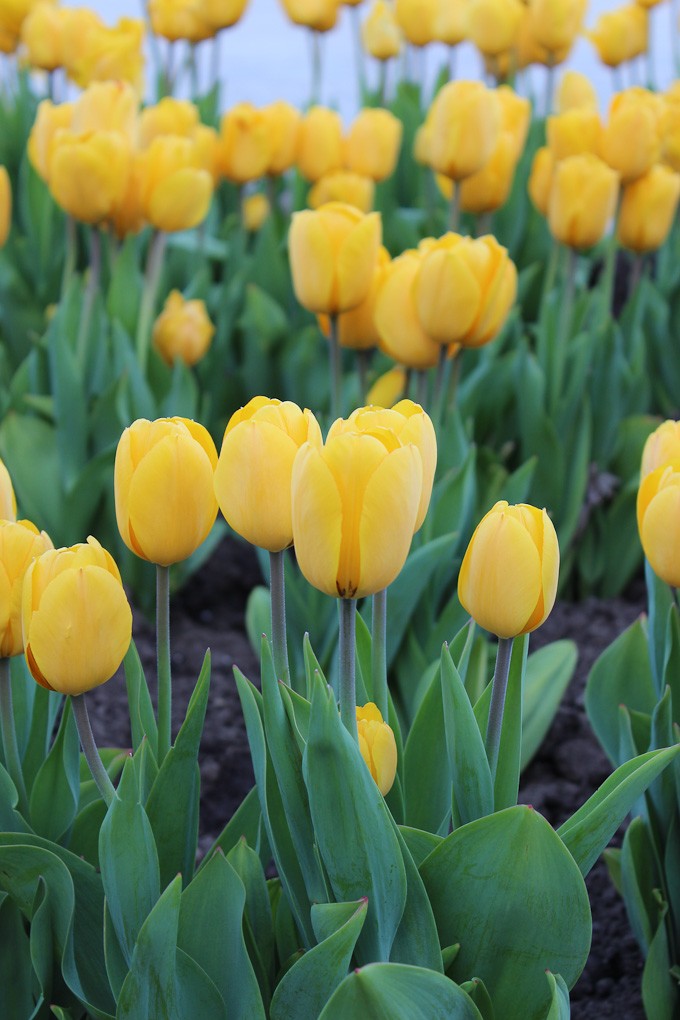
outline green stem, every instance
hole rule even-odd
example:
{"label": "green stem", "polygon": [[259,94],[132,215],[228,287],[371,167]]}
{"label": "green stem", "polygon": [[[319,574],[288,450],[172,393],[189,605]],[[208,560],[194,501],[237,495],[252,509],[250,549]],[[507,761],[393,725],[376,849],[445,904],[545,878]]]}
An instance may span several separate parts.
{"label": "green stem", "polygon": [[75,220],[70,216],[66,216],[66,254],[64,262],[61,285],[61,298],[63,299],[70,284],[74,273],[77,257],[77,233]]}
{"label": "green stem", "polygon": [[136,348],[138,361],[142,370],[146,370],[152,325],[165,248],[166,235],[160,231],[154,231],[148,250],[144,286],[136,333]]}
{"label": "green stem", "polygon": [[547,67],[547,69],[545,103],[545,115],[546,117],[550,115],[552,111],[555,82],[555,68],[556,66],[554,62],[550,62]]}
{"label": "green stem", "polygon": [[573,321],[573,310],[578,252],[570,246],[567,250],[567,269],[563,300],[560,310],[559,322],[555,338],[552,361],[552,369],[549,373],[548,379],[549,387],[549,399],[548,404],[551,414],[555,414],[560,398],[568,345],[571,338]]}
{"label": "green stem", "polygon": [[290,676],[286,630],[285,595],[285,551],[270,552],[270,582],[272,633],[272,638],[274,662],[277,678],[284,681],[286,685],[290,687]]}
{"label": "green stem", "polygon": [[457,50],[457,46],[449,46],[449,54],[448,73],[450,82],[456,78]]}
{"label": "green stem", "polygon": [[321,54],[321,35],[318,31],[311,29],[311,56],[312,78],[311,85],[310,106],[316,105],[320,102],[321,90],[322,61]]}
{"label": "green stem", "polygon": [[359,6],[352,6],[351,11],[357,79],[359,92],[360,105],[363,105],[364,99],[366,92],[366,80],[364,52],[361,34],[361,23],[359,10]]}
{"label": "green stem", "polygon": [[386,102],[387,92],[387,85],[388,61],[386,60],[379,61],[378,82],[378,103],[380,106],[384,106]]}
{"label": "green stem", "polygon": [[560,243],[553,237],[547,269],[545,274],[542,295],[542,303],[545,302],[554,285],[560,260],[561,251],[562,249]]}
{"label": "green stem", "polygon": [[622,194],[620,190],[617,203],[613,226],[607,249],[602,282],[602,300],[600,314],[600,327],[604,328],[610,317],[612,309],[618,247],[618,238],[617,233],[619,213],[622,198]]}
{"label": "green stem", "polygon": [[330,328],[329,339],[331,382],[331,417],[333,422],[342,416],[342,372],[341,349],[339,341],[338,319],[337,315],[330,315]]}
{"label": "green stem", "polygon": [[156,617],[158,705],[158,765],[160,766],[168,753],[171,745],[171,719],[172,697],[170,643],[170,633],[169,586],[170,568],[166,566],[156,565]]}
{"label": "green stem", "polygon": [[680,77],[680,34],[677,27],[680,22],[680,0],[672,0],[671,7],[672,26],[671,33],[673,49],[673,57],[675,68],[675,73],[676,77]]}
{"label": "green stem", "polygon": [[71,702],[82,748],[93,778],[105,803],[109,806],[115,797],[115,789],[100,757],[93,735],[84,694],[71,695]]}
{"label": "green stem", "polygon": [[339,689],[340,711],[342,722],[354,739],[358,742],[358,733],[356,719],[355,660],[356,600],[341,597],[340,602],[339,650]]}
{"label": "green stem", "polygon": [[365,402],[368,391],[368,372],[370,361],[370,350],[366,349],[360,349],[356,351],[356,361],[359,391],[359,402],[362,406]]}
{"label": "green stem", "polygon": [[27,821],[29,818],[29,806],[17,741],[12,699],[10,661],[9,657],[1,657],[0,662],[0,724],[6,769],[18,793],[20,812]]}
{"label": "green stem", "polygon": [[448,229],[452,232],[457,232],[459,228],[461,207],[461,190],[459,182],[453,182],[453,190],[449,208],[449,218]]}
{"label": "green stem", "polygon": [[[653,9],[649,9],[647,13],[648,15],[648,28],[647,39],[646,62],[647,78],[646,87],[652,91],[656,90],[654,67],[653,44]],[[679,30],[676,22],[675,35]]]}
{"label": "green stem", "polygon": [[426,410],[429,402],[428,397],[428,378],[427,371],[423,370],[417,370],[414,372],[416,383],[416,402]]}
{"label": "green stem", "polygon": [[388,695],[386,655],[387,590],[383,589],[372,596],[372,657],[371,661],[372,673],[373,700],[381,713],[384,721],[388,720]]}
{"label": "green stem", "polygon": [[495,671],[492,683],[492,690],[486,737],[486,748],[493,785],[495,781],[499,752],[505,702],[514,638],[499,638]]}
{"label": "green stem", "polygon": [[90,263],[88,279],[84,296],[76,343],[76,355],[79,364],[83,365],[87,354],[87,347],[94,304],[99,287],[101,272],[101,237],[98,227],[93,227],[90,232],[91,245],[90,250]]}

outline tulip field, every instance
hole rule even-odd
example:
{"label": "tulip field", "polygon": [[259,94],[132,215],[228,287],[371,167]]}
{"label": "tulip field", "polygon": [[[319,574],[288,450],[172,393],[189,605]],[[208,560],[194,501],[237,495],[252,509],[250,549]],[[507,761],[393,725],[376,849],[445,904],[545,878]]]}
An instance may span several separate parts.
{"label": "tulip field", "polygon": [[[638,0],[595,16],[581,0],[280,0],[292,27],[309,40],[309,102],[229,103],[220,48],[249,0],[150,0],[112,26],[91,9],[38,0],[0,3],[0,1020],[569,1020],[570,994],[588,961],[594,927],[586,879],[602,855],[642,958],[639,997],[646,1020],[680,1019],[680,132],[680,65],[678,0]],[[646,585],[647,611],[608,645],[591,668],[584,696],[588,725],[607,758],[609,776],[558,825],[521,800],[522,775],[539,753],[578,664],[574,641],[529,642],[559,604],[612,599]],[[252,555],[263,576],[249,587],[243,628],[254,653],[228,671],[209,649],[185,704],[172,675],[185,653],[171,623],[171,603],[227,549]],[[201,738],[230,691],[239,703],[255,781],[214,839],[201,831]],[[322,102],[328,36],[342,18],[352,20],[358,106],[350,115]],[[607,72],[613,95],[604,97],[570,59],[577,40],[586,40]],[[91,724],[90,709],[105,683],[130,740]],[[456,76],[458,46],[476,54],[477,76]],[[154,627],[152,664],[138,651],[138,627]],[[434,43],[447,55],[434,77],[425,57]],[[208,594],[198,619],[221,631]],[[650,43],[664,24],[662,61]]]}

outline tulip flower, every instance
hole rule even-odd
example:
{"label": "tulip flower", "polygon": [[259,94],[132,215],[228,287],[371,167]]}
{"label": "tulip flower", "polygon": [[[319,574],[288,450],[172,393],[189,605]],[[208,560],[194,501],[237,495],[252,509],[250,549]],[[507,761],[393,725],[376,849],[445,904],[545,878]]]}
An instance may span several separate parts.
{"label": "tulip flower", "polygon": [[153,344],[165,361],[172,366],[176,358],[189,366],[196,364],[206,353],[210,345],[215,329],[208,316],[205,304],[202,300],[186,300],[178,290],[174,290],[169,294],[162,311],[154,324],[152,336]]}
{"label": "tulip flower", "polygon": [[81,222],[93,225],[103,224],[111,218],[114,208],[121,202],[126,190],[132,163],[132,152],[129,142],[121,132],[104,130],[81,135],[63,129],[56,138],[49,173],[49,186],[55,201],[70,215]]}
{"label": "tulip flower", "polygon": [[313,182],[333,171],[340,169],[343,163],[342,146],[342,122],[337,112],[321,106],[314,106],[307,111],[299,126],[297,164],[301,175],[307,180]]}
{"label": "tulip flower", "polygon": [[524,8],[520,0],[469,0],[468,11],[467,37],[479,50],[484,56],[495,57],[502,53],[515,47]]}
{"label": "tulip flower", "polygon": [[74,107],[74,103],[63,103],[55,106],[50,100],[44,100],[38,106],[36,117],[29,136],[27,148],[28,156],[33,167],[45,183],[49,183],[50,170],[52,157],[58,135],[61,130],[70,128]]}
{"label": "tulip flower", "polygon": [[220,167],[223,174],[228,180],[240,184],[259,178],[265,173],[271,160],[272,150],[270,130],[270,119],[265,111],[256,109],[251,103],[238,103],[222,117],[220,133]]}
{"label": "tulip flower", "polygon": [[397,56],[401,51],[403,44],[403,35],[391,4],[381,0],[375,0],[367,17],[362,26],[362,41],[367,53],[378,60],[385,61]]}
{"label": "tulip flower", "polygon": [[30,67],[47,71],[53,71],[62,66],[64,59],[62,39],[65,20],[64,11],[50,2],[42,2],[33,7],[24,21],[21,30],[21,41],[25,51],[26,59]]}
{"label": "tulip flower", "polygon": [[83,89],[96,81],[116,81],[129,83],[138,95],[142,93],[144,58],[142,49],[144,36],[144,23],[141,19],[121,18],[114,28],[101,24],[87,34],[85,44],[78,51],[74,50],[68,69],[69,77]]}
{"label": "tulip flower", "polygon": [[22,654],[24,647],[21,621],[22,591],[24,576],[31,562],[53,546],[46,532],[41,532],[29,521],[0,520],[0,658],[7,658]]}
{"label": "tulip flower", "polygon": [[588,152],[598,155],[603,131],[601,120],[597,111],[581,107],[550,116],[546,120],[546,129],[548,146],[557,162],[571,156]]}
{"label": "tulip flower", "polygon": [[533,159],[528,184],[528,191],[533,204],[545,218],[548,214],[548,206],[555,168],[555,158],[548,146],[538,148]]}
{"label": "tulip flower", "polygon": [[406,387],[407,379],[406,372],[401,366],[395,366],[377,378],[368,392],[367,397],[367,405],[376,405],[382,407],[390,407],[403,397]]}
{"label": "tulip flower", "polygon": [[320,178],[309,191],[308,198],[308,205],[313,209],[317,209],[331,202],[339,202],[353,207],[363,213],[368,213],[373,209],[375,193],[375,186],[373,180],[369,177],[345,170],[336,170]]}
{"label": "tulip flower", "polygon": [[266,172],[274,176],[281,175],[295,164],[298,154],[302,117],[298,109],[285,101],[277,101],[264,108],[263,113],[267,120],[269,132],[269,146],[270,154]]}
{"label": "tulip flower", "polygon": [[[390,264],[390,255],[382,245],[379,251],[369,291],[364,300],[352,310],[340,314],[337,318],[338,341],[341,347],[361,351],[366,351],[379,345],[380,338],[375,319],[375,306],[377,297]],[[320,316],[320,325],[325,335],[329,334],[330,324],[327,316]]]}
{"label": "tulip flower", "polygon": [[17,506],[14,491],[9,473],[3,461],[0,458],[0,520],[5,520],[12,521],[16,520]]}
{"label": "tulip flower", "polygon": [[199,43],[215,34],[215,29],[202,15],[201,6],[193,0],[149,0],[147,7],[153,33],[167,39],[172,42],[184,39],[192,43]]}
{"label": "tulip flower", "polygon": [[593,28],[585,34],[594,45],[602,62],[610,67],[615,67],[646,52],[648,41],[648,17],[646,9],[637,3],[630,3],[620,8],[601,14]]}
{"label": "tulip flower", "polygon": [[662,580],[673,587],[680,587],[680,529],[677,524],[680,519],[680,472],[675,462],[656,467],[642,478],[637,497],[637,520],[640,539],[646,557],[655,574]]}
{"label": "tulip flower", "polygon": [[556,100],[557,113],[561,114],[574,109],[588,109],[597,111],[598,107],[597,93],[589,79],[584,75],[576,71],[570,70],[563,75],[557,91]]}
{"label": "tulip flower", "polygon": [[435,26],[438,10],[438,0],[396,0],[394,9],[397,22],[406,40],[413,46],[422,47],[435,40]]}
{"label": "tulip flower", "polygon": [[516,166],[516,140],[508,131],[501,131],[496,147],[489,160],[479,171],[460,182],[460,205],[462,210],[476,215],[490,213],[502,207],[508,199],[514,179]]}
{"label": "tulip flower", "polygon": [[374,317],[382,350],[399,363],[409,368],[423,370],[438,365],[441,346],[428,335],[419,318],[414,292],[414,282],[422,265],[423,253],[417,250],[407,250],[391,262],[387,268],[376,298]]}
{"label": "tulip flower", "polygon": [[624,189],[617,225],[617,235],[621,244],[639,254],[659,248],[663,245],[672,227],[680,198],[680,174],[663,165],[656,165],[646,174],[627,185]]}
{"label": "tulip flower", "polygon": [[451,48],[456,46],[468,37],[468,16],[469,4],[468,0],[438,0],[434,22],[434,38]]}
{"label": "tulip flower", "polygon": [[[528,6],[529,12],[530,31],[535,41],[553,57],[552,63],[557,63],[566,58],[581,29],[586,8],[585,0],[529,0]],[[562,60],[556,59],[558,54]]]}
{"label": "tulip flower", "polygon": [[379,182],[390,176],[394,170],[397,161],[403,130],[401,121],[387,110],[374,108],[362,110],[353,121],[344,141],[344,157],[347,168],[351,171]]}
{"label": "tulip flower", "polygon": [[661,466],[673,465],[676,469],[680,469],[680,422],[673,420],[666,420],[653,432],[648,436],[643,449],[640,473],[642,479]]}
{"label": "tulip flower", "polygon": [[569,157],[556,165],[549,197],[548,220],[550,231],[557,240],[573,248],[590,248],[603,237],[615,210],[618,192],[618,175],[597,157],[591,154],[583,154]]}
{"label": "tulip flower", "polygon": [[199,122],[199,111],[195,104],[187,100],[181,100],[168,96],[159,100],[156,104],[146,107],[141,111],[139,119],[139,144],[142,149],[147,148],[156,137],[164,135],[174,135],[192,139]]}
{"label": "tulip flower", "polygon": [[523,154],[531,120],[531,105],[528,99],[521,97],[508,85],[501,85],[495,90],[500,109],[501,124],[500,133],[512,136],[515,159],[517,162]]}
{"label": "tulip flower", "polygon": [[6,167],[0,165],[0,247],[4,247],[7,241],[11,227],[12,215],[12,197],[11,182]]}
{"label": "tulip flower", "polygon": [[338,0],[280,0],[287,15],[294,23],[311,29],[317,32],[326,32],[334,27],[337,19],[338,9],[339,4]]}
{"label": "tulip flower", "polygon": [[245,10],[248,0],[202,0],[200,9],[202,18],[206,21],[215,32],[231,27],[239,21]]}
{"label": "tulip flower", "polygon": [[383,716],[375,704],[370,702],[362,707],[356,706],[356,714],[359,748],[366,764],[381,793],[386,796],[395,781],[397,765],[397,749],[394,734],[390,726],[383,721]]}
{"label": "tulip flower", "polygon": [[197,152],[191,140],[172,135],[156,137],[145,151],[140,152],[137,163],[140,176],[140,201],[146,220],[159,231],[172,232],[190,229],[200,224],[207,214],[212,196],[213,184],[210,174],[200,166]]}
{"label": "tulip flower", "polygon": [[242,205],[242,216],[243,226],[246,231],[250,233],[256,233],[259,231],[270,214],[271,208],[269,201],[265,195],[261,193],[255,193],[244,198]]}
{"label": "tulip flower", "polygon": [[[662,149],[662,119],[664,111],[664,104],[662,98],[642,89],[631,89],[615,96],[610,105],[608,122],[603,132],[600,149],[600,157],[620,175],[622,184],[627,184],[647,173],[660,158]],[[630,137],[635,137],[636,144],[631,146]]]}
{"label": "tulip flower", "polygon": [[431,120],[430,157],[433,168],[453,180],[460,180],[478,171],[489,159],[496,144],[501,125],[501,110],[496,95],[480,82],[466,81],[454,81],[444,86],[436,96],[428,116]]}

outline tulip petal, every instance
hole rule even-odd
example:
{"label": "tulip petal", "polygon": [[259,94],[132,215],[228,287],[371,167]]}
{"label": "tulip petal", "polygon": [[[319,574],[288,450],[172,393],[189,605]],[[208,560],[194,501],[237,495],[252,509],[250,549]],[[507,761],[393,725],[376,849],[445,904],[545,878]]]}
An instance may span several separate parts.
{"label": "tulip petal", "polygon": [[[680,530],[674,525],[680,518],[680,485],[669,485],[658,492],[650,501],[644,513],[640,530],[640,536],[645,554],[654,572],[669,585],[680,588]],[[669,526],[669,522],[673,522],[673,526]]]}
{"label": "tulip petal", "polygon": [[289,252],[293,286],[297,300],[307,309],[314,312],[331,311],[334,283],[334,259],[329,237],[320,218],[313,211],[305,210],[294,215],[289,232]]}
{"label": "tulip petal", "polygon": [[411,290],[414,278],[420,265],[420,257],[413,254],[405,254],[394,260],[387,272],[377,297],[375,308],[375,320],[383,349],[398,362],[415,369],[423,369],[435,366],[439,359],[440,347],[425,331],[416,312],[415,302],[411,299]]}
{"label": "tulip petal", "polygon": [[381,723],[375,726],[372,747],[372,758],[374,777],[381,793],[385,796],[393,785],[397,767],[397,748],[393,731],[387,724]]}
{"label": "tulip petal", "polygon": [[335,310],[341,312],[347,311],[358,306],[367,296],[371,286],[378,259],[378,253],[381,242],[381,221],[378,213],[370,213],[364,217],[343,241],[337,254],[336,277],[337,288]]}
{"label": "tulip petal", "polygon": [[207,214],[212,196],[212,178],[207,171],[191,167],[186,167],[178,170],[159,182],[151,194],[146,211],[147,218],[152,225],[161,231],[172,232],[190,229],[201,223]]}
{"label": "tulip petal", "polygon": [[306,443],[299,450],[293,466],[292,483],[292,519],[296,558],[303,575],[314,587],[332,596],[338,597],[337,582],[343,519],[341,497],[331,470],[324,461],[320,452],[312,444]]}

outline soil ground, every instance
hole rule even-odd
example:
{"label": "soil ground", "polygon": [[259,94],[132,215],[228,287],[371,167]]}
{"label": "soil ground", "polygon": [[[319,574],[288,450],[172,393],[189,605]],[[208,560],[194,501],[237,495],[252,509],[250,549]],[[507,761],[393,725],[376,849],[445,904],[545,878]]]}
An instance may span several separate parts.
{"label": "soil ground", "polygon": [[[214,556],[173,600],[171,619],[174,733],[178,729],[208,646],[212,654],[212,687],[201,751],[202,796],[200,849],[206,850],[254,783],[246,735],[231,667],[235,664],[251,679],[258,679],[258,661],[245,635],[244,612],[248,592],[262,580],[253,550],[229,538],[222,543]],[[594,659],[644,610],[644,586],[636,582],[624,597],[605,601],[590,599],[578,604],[558,603],[547,622],[532,638],[532,649],[563,637],[576,641],[580,652],[576,673],[539,753],[522,776],[520,801],[534,805],[556,827],[580,807],[612,770],[589,727],[583,706],[583,689]],[[593,916],[592,950],[585,971],[571,994],[573,1020],[644,1020],[640,991],[642,959],[628,924],[624,905],[610,882],[603,862],[596,864],[587,881]],[[128,746],[130,734],[123,680],[119,677],[88,695],[95,735],[101,744]],[[148,676],[153,678],[155,669],[154,627],[139,614],[135,614],[135,639]]]}

